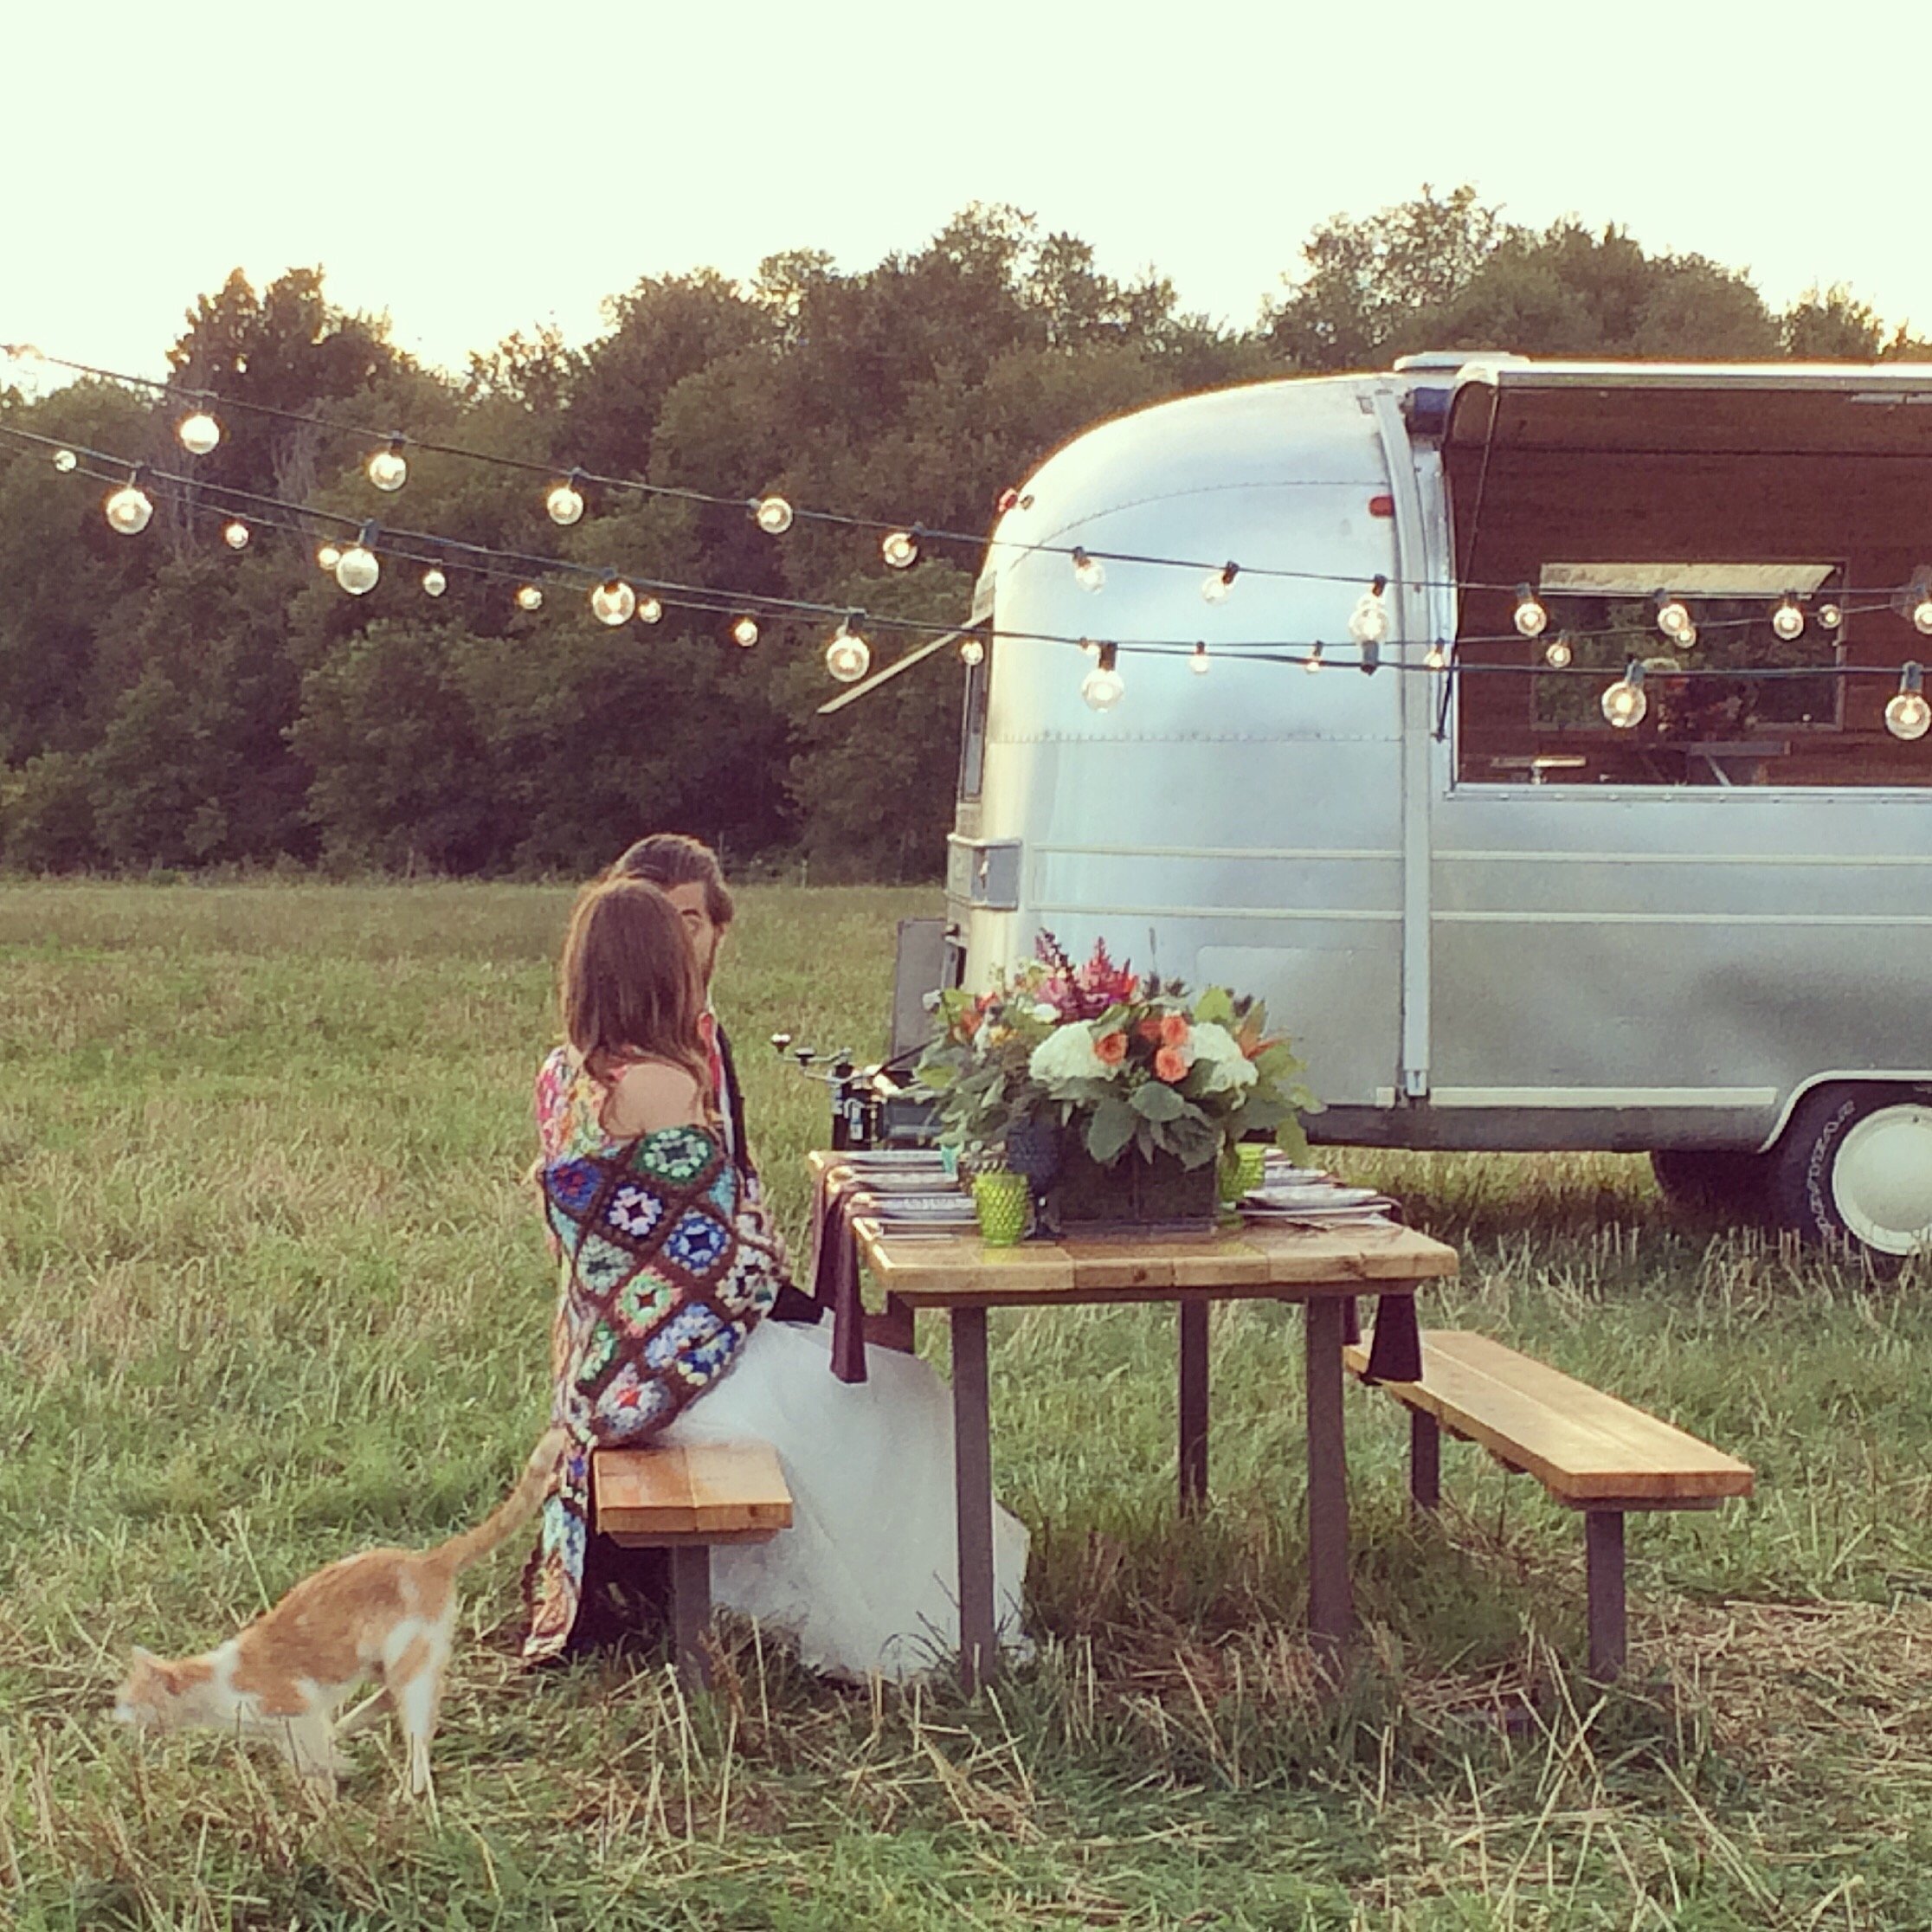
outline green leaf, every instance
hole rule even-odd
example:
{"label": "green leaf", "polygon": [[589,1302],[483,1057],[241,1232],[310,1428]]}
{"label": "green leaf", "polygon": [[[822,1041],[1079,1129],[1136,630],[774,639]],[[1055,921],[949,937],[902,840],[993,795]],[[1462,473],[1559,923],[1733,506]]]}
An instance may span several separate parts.
{"label": "green leaf", "polygon": [[1228,989],[1220,987],[1211,987],[1205,989],[1195,1004],[1194,1016],[1199,1021],[1231,1027],[1235,1016],[1233,1001]]}
{"label": "green leaf", "polygon": [[1101,1165],[1110,1164],[1124,1150],[1133,1137],[1140,1117],[1124,1100],[1110,1098],[1097,1106],[1086,1129],[1085,1143],[1090,1157]]}
{"label": "green leaf", "polygon": [[1131,1105],[1137,1112],[1151,1121],[1170,1121],[1181,1116],[1187,1109],[1187,1102],[1175,1088],[1157,1080],[1148,1080],[1133,1093]]}

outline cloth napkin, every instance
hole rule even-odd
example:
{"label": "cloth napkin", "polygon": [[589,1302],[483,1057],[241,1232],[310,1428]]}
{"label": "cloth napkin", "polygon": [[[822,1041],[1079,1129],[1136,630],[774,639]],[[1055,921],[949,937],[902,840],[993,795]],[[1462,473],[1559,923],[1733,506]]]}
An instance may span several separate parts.
{"label": "cloth napkin", "polygon": [[873,1206],[873,1199],[850,1169],[833,1167],[820,1175],[814,1190],[810,1225],[813,1259],[812,1295],[831,1311],[833,1323],[831,1364],[833,1375],[848,1384],[867,1380],[858,1240],[852,1226],[853,1217]]}

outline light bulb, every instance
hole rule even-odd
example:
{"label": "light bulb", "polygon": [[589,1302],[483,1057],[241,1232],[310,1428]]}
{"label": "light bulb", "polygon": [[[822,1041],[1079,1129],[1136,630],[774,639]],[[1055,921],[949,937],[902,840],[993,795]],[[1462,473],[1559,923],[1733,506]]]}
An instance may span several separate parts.
{"label": "light bulb", "polygon": [[1079,647],[1090,658],[1097,660],[1102,655],[1102,646],[1096,641],[1090,639],[1082,639]]}
{"label": "light bulb", "polygon": [[635,615],[640,622],[653,626],[660,621],[663,612],[663,608],[660,601],[654,596],[646,595],[638,600]]}
{"label": "light bulb", "polygon": [[1686,631],[1690,631],[1694,638],[1694,629],[1687,606],[1680,600],[1660,590],[1656,594],[1657,623],[1663,634],[1674,641],[1680,641]]}
{"label": "light bulb", "polygon": [[1885,706],[1884,719],[1888,730],[1897,737],[1909,742],[1923,737],[1932,724],[1932,705],[1923,694],[1923,667],[1915,660],[1903,666],[1900,690]]}
{"label": "light bulb", "polygon": [[1771,626],[1776,636],[1784,641],[1794,641],[1802,634],[1806,622],[1805,614],[1794,594],[1787,593],[1772,614]]}
{"label": "light bulb", "polygon": [[603,624],[615,628],[627,622],[635,612],[637,602],[635,592],[627,583],[613,576],[592,589],[589,599],[592,613]]}
{"label": "light bulb", "polygon": [[518,588],[515,594],[515,602],[519,608],[527,612],[533,612],[541,608],[544,599],[542,589],[534,584],[525,583]]}
{"label": "light bulb", "polygon": [[342,552],[336,564],[334,573],[338,585],[351,595],[365,595],[376,586],[380,574],[380,565],[375,554],[358,542]]}
{"label": "light bulb", "polygon": [[1513,621],[1517,632],[1525,638],[1535,638],[1542,634],[1549,622],[1549,613],[1528,583],[1518,586]]}
{"label": "light bulb", "polygon": [[177,427],[177,435],[184,447],[193,455],[201,456],[210,453],[220,443],[222,433],[220,425],[213,416],[203,411],[196,411],[183,419]]}
{"label": "light bulb", "polygon": [[1233,582],[1239,572],[1239,565],[1231,560],[1220,570],[1210,573],[1202,583],[1201,594],[1204,601],[1213,604],[1227,602]]}
{"label": "light bulb", "polygon": [[1817,614],[1819,623],[1826,629],[1837,629],[1843,622],[1843,613],[1841,608],[1836,603],[1828,602],[1819,606]]}
{"label": "light bulb", "polygon": [[881,551],[884,561],[888,566],[897,570],[906,570],[918,561],[920,552],[920,546],[915,535],[911,531],[894,531],[886,536],[881,544]]}
{"label": "light bulb", "polygon": [[1118,704],[1124,692],[1124,683],[1117,668],[1117,647],[1111,643],[1100,646],[1098,661],[1082,680],[1081,696],[1089,707],[1097,712],[1109,711]]}
{"label": "light bulb", "polygon": [[368,461],[366,471],[369,480],[378,489],[389,493],[400,490],[407,481],[409,463],[402,453],[402,438],[392,439],[387,448],[374,454]]}
{"label": "light bulb", "polygon": [[984,643],[977,638],[969,637],[962,641],[959,649],[959,656],[962,662],[969,667],[977,666],[983,661],[985,652]]}
{"label": "light bulb", "polygon": [[835,634],[827,647],[825,660],[828,672],[836,681],[850,684],[864,677],[870,667],[871,651],[866,641],[852,629],[848,620]]}
{"label": "light bulb", "polygon": [[545,505],[547,513],[553,523],[564,527],[573,525],[581,519],[584,511],[584,499],[570,480],[564,480],[553,485],[546,495]]}
{"label": "light bulb", "polygon": [[1446,665],[1447,653],[1442,641],[1437,639],[1430,644],[1425,654],[1424,661],[1426,667],[1433,670],[1440,670]]}
{"label": "light bulb", "polygon": [[1206,676],[1212,667],[1205,642],[1197,642],[1189,657],[1189,669],[1195,676]]}
{"label": "light bulb", "polygon": [[1077,547],[1072,551],[1073,572],[1076,581],[1082,589],[1090,592],[1098,592],[1104,585],[1106,574],[1103,564],[1090,556],[1081,548]]}
{"label": "light bulb", "polygon": [[1699,634],[1696,624],[1687,617],[1684,622],[1675,636],[1673,641],[1679,650],[1689,650],[1697,643]]}
{"label": "light bulb", "polygon": [[116,531],[127,536],[138,535],[146,528],[151,518],[153,506],[146,493],[136,485],[130,483],[110,495],[106,500],[105,512],[108,522]]}
{"label": "light bulb", "polygon": [[445,573],[438,567],[432,565],[423,571],[421,581],[422,590],[431,597],[441,597],[447,588],[447,578]]}
{"label": "light bulb", "polygon": [[1912,613],[1912,621],[1916,628],[1922,634],[1932,635],[1932,593],[1921,595],[1916,602]]}
{"label": "light bulb", "polygon": [[757,501],[754,511],[756,519],[760,528],[769,534],[782,535],[791,527],[794,520],[794,511],[789,500],[774,493]]}
{"label": "light bulb", "polygon": [[1545,647],[1544,656],[1546,664],[1551,668],[1561,669],[1568,667],[1572,662],[1573,648],[1567,633],[1561,633]]}
{"label": "light bulb", "polygon": [[1348,627],[1350,639],[1358,644],[1379,644],[1386,639],[1388,625],[1387,608],[1380,593],[1371,590],[1364,592],[1355,606],[1349,616]]}
{"label": "light bulb", "polygon": [[339,562],[342,553],[340,548],[332,543],[325,542],[317,550],[316,557],[319,567],[325,571],[332,571]]}
{"label": "light bulb", "polygon": [[1641,722],[1647,712],[1648,699],[1644,688],[1644,670],[1641,664],[1633,662],[1628,668],[1625,676],[1607,687],[1601,699],[1601,710],[1606,720],[1617,729],[1632,729]]}
{"label": "light bulb", "polygon": [[739,647],[749,648],[756,645],[759,637],[759,628],[755,619],[749,615],[744,615],[736,620],[730,629],[732,640]]}
{"label": "light bulb", "polygon": [[51,460],[55,469],[62,473],[70,473],[76,469],[78,463],[77,454],[70,449],[61,448],[55,451]]}
{"label": "light bulb", "polygon": [[224,526],[222,534],[225,542],[231,550],[239,551],[247,548],[251,539],[251,533],[247,525],[238,519],[230,521]]}
{"label": "light bulb", "polygon": [[1311,675],[1318,674],[1323,668],[1323,645],[1317,641],[1312,646],[1307,656],[1303,662],[1303,667],[1305,673]]}

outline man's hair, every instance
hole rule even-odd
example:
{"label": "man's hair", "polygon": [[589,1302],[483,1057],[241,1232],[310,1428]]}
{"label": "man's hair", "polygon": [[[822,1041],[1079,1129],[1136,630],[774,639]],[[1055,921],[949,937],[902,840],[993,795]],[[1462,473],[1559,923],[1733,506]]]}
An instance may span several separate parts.
{"label": "man's hair", "polygon": [[628,879],[643,880],[667,891],[679,886],[701,883],[705,887],[707,915],[713,925],[721,929],[730,926],[735,909],[717,853],[697,839],[680,834],[657,834],[637,840],[617,859],[604,875],[607,879]]}

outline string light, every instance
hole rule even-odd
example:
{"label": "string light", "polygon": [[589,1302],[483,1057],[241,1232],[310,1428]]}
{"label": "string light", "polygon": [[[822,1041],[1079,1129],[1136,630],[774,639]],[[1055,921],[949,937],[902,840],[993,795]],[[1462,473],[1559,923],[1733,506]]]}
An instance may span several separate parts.
{"label": "string light", "polygon": [[961,642],[958,654],[962,662],[969,667],[977,667],[983,661],[985,655],[985,646],[980,639],[969,636]]}
{"label": "string light", "polygon": [[1916,589],[1911,615],[1915,628],[1923,634],[1932,634],[1932,588],[1921,586]]}
{"label": "string light", "polygon": [[1080,639],[1079,647],[1091,659],[1098,660],[1102,652],[1102,646],[1097,641],[1092,639]]}
{"label": "string light", "polygon": [[1082,680],[1081,695],[1088,707],[1097,712],[1108,712],[1118,705],[1124,692],[1124,683],[1117,669],[1117,649],[1112,642],[1099,645],[1097,662]]}
{"label": "string light", "polygon": [[825,660],[828,672],[838,682],[850,684],[864,677],[871,666],[871,648],[864,638],[857,633],[856,626],[861,621],[861,614],[854,611],[843,621],[827,647]]}
{"label": "string light", "polygon": [[573,471],[570,477],[553,485],[545,497],[546,513],[553,523],[563,527],[573,526],[583,518],[585,506],[584,499],[576,484],[579,473]]}
{"label": "string light", "polygon": [[209,454],[219,445],[222,435],[220,425],[213,416],[203,410],[196,410],[185,417],[177,424],[177,435],[182,445],[191,454],[198,457]]}
{"label": "string light", "polygon": [[72,473],[78,467],[78,457],[73,450],[64,448],[55,450],[51,459],[54,468],[62,473]]}
{"label": "string light", "polygon": [[1794,641],[1802,634],[1806,626],[1805,613],[1794,592],[1787,592],[1771,616],[1771,627],[1775,635],[1784,641]]}
{"label": "string light", "polygon": [[656,596],[646,594],[638,599],[635,615],[639,621],[647,625],[654,625],[660,621],[663,614],[663,606]]}
{"label": "string light", "polygon": [[1691,642],[1695,641],[1696,632],[1687,607],[1682,601],[1662,589],[1654,593],[1657,624],[1661,633],[1674,642],[1683,643],[1688,632]]}
{"label": "string light", "polygon": [[1839,605],[1834,602],[1827,602],[1819,606],[1817,614],[1819,622],[1824,628],[1836,630],[1843,622],[1843,612]]}
{"label": "string light", "polygon": [[795,518],[795,512],[789,502],[782,496],[772,494],[755,501],[751,506],[754,516],[761,530],[770,535],[782,535],[791,527]]}
{"label": "string light", "polygon": [[1517,585],[1513,621],[1519,634],[1525,638],[1535,638],[1542,634],[1549,622],[1549,612],[1528,583]]}
{"label": "string light", "polygon": [[1218,604],[1226,602],[1240,568],[1238,564],[1230,560],[1218,571],[1211,572],[1203,582],[1201,593],[1203,600],[1211,604]]}
{"label": "string light", "polygon": [[409,464],[402,451],[405,438],[398,435],[392,437],[386,448],[371,455],[366,466],[366,473],[371,484],[379,490],[388,493],[398,492],[407,482]]}
{"label": "string light", "polygon": [[1603,716],[1612,726],[1620,730],[1632,729],[1642,722],[1648,710],[1648,696],[1644,689],[1645,667],[1639,660],[1631,660],[1623,677],[1605,689],[1600,703]]}
{"label": "string light", "polygon": [[1695,622],[1687,619],[1674,641],[1678,648],[1681,650],[1690,650],[1698,642],[1699,632]]}
{"label": "string light", "polygon": [[625,624],[634,614],[637,603],[636,595],[632,587],[612,570],[590,593],[589,602],[594,615],[603,624],[614,628]]}
{"label": "string light", "polygon": [[225,524],[222,532],[223,539],[229,548],[238,551],[247,548],[251,539],[251,533],[248,525],[238,518]]}
{"label": "string light", "polygon": [[534,612],[541,608],[544,601],[543,591],[537,585],[526,583],[519,587],[515,594],[515,602],[525,612]]}
{"label": "string light", "polygon": [[1932,707],[1923,692],[1923,667],[1914,660],[1903,665],[1898,692],[1888,702],[1884,713],[1886,728],[1897,738],[1909,742],[1923,737],[1932,724]]}
{"label": "string light", "polygon": [[1544,656],[1546,665],[1554,669],[1566,669],[1573,660],[1573,647],[1568,632],[1561,632],[1545,647]]}
{"label": "string light", "polygon": [[1303,661],[1303,669],[1308,675],[1317,675],[1323,668],[1323,645],[1320,641],[1315,641]]}
{"label": "string light", "polygon": [[1075,546],[1072,552],[1072,569],[1076,583],[1084,589],[1090,592],[1098,592],[1104,584],[1107,577],[1104,565],[1087,553],[1082,547]]}
{"label": "string light", "polygon": [[759,637],[759,628],[755,619],[748,615],[738,616],[731,628],[731,635],[733,642],[743,648],[749,648],[756,645]]}
{"label": "string light", "polygon": [[1348,621],[1349,633],[1352,641],[1365,647],[1377,646],[1386,639],[1388,626],[1388,610],[1382,596],[1388,579],[1378,575],[1368,590],[1364,592],[1355,605]]}
{"label": "string light", "polygon": [[370,546],[374,538],[374,524],[364,524],[357,541],[341,553],[334,570],[337,582],[345,591],[356,596],[365,595],[374,589],[380,576],[379,561]]}
{"label": "string light", "polygon": [[1206,676],[1212,667],[1205,641],[1197,641],[1194,647],[1189,660],[1189,672],[1197,676]]}
{"label": "string light", "polygon": [[882,540],[880,548],[884,562],[893,570],[910,569],[920,557],[920,546],[917,533],[909,530],[896,530],[888,533]]}
{"label": "string light", "polygon": [[441,569],[433,565],[422,571],[421,581],[422,590],[432,598],[440,598],[447,589],[447,576]]}
{"label": "string light", "polygon": [[343,553],[341,548],[332,542],[325,542],[319,547],[316,555],[316,561],[320,569],[327,572],[332,572],[339,562]]}
{"label": "string light", "polygon": [[128,483],[108,496],[103,507],[107,522],[117,532],[130,537],[138,535],[147,527],[153,512],[152,502],[139,485],[139,471],[130,475]]}
{"label": "string light", "polygon": [[1448,653],[1442,640],[1436,639],[1432,641],[1425,654],[1423,661],[1426,668],[1432,671],[1439,671],[1446,666]]}

